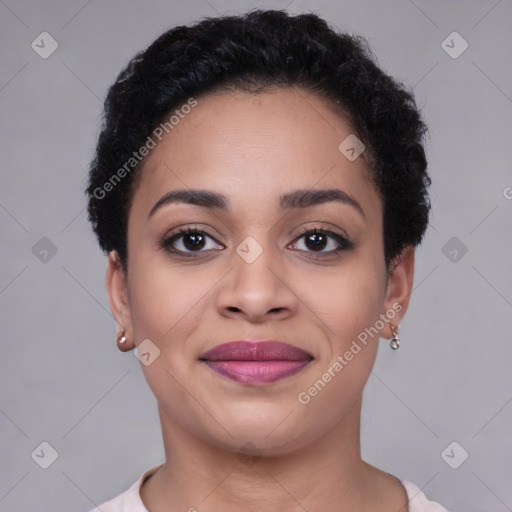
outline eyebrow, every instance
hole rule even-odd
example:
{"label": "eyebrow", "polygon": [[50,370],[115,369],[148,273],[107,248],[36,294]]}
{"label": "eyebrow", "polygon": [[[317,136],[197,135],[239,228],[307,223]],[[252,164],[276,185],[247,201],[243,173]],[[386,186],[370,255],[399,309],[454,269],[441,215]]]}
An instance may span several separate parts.
{"label": "eyebrow", "polygon": [[[280,207],[284,209],[305,208],[329,202],[337,202],[351,206],[359,212],[364,218],[365,216],[362,206],[357,200],[345,192],[339,189],[326,189],[322,190],[300,189],[285,194],[280,197]],[[183,203],[211,209],[229,210],[229,200],[222,194],[208,190],[190,189],[179,189],[170,191],[160,198],[151,209],[148,217],[154,215],[156,211],[168,204],[175,203]]]}

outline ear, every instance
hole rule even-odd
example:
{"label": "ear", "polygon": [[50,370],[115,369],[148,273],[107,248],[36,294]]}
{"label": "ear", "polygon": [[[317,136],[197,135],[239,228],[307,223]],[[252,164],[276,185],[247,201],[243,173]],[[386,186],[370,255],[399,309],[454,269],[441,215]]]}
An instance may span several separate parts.
{"label": "ear", "polygon": [[[415,251],[413,246],[408,245],[390,262],[389,269],[385,303],[384,302],[385,312],[395,311],[394,318],[382,329],[382,335],[386,338],[391,338],[392,334],[390,324],[396,327],[400,324],[407,310],[412,290],[414,273]],[[387,317],[392,316],[388,313]]]}
{"label": "ear", "polygon": [[109,298],[110,306],[112,312],[119,326],[119,331],[125,330],[127,348],[133,348],[134,344],[130,306],[128,297],[127,276],[126,276],[121,262],[117,252],[114,250],[109,253],[106,277],[106,286]]}

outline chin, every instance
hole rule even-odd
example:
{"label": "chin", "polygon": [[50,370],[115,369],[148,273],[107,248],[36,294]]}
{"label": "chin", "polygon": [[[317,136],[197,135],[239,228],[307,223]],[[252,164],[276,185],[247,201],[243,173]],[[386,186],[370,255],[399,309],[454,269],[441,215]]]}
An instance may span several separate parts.
{"label": "chin", "polygon": [[222,425],[225,429],[217,429],[209,434],[210,441],[230,451],[256,456],[276,456],[290,453],[308,443],[312,433],[303,430],[306,425],[311,426],[311,422],[299,415],[300,409],[290,405],[286,406],[281,403],[273,403],[268,401],[263,403],[246,402],[229,405],[222,407],[222,413],[218,417],[223,417]]}

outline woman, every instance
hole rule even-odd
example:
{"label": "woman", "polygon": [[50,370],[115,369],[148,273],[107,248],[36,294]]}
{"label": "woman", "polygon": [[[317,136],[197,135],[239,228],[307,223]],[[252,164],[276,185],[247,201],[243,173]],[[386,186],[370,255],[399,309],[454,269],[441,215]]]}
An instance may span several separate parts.
{"label": "woman", "polygon": [[414,483],[397,478],[362,461],[360,453],[360,418],[362,393],[376,357],[379,337],[388,338],[393,349],[399,346],[398,327],[407,310],[413,282],[415,248],[421,241],[429,219],[428,178],[422,142],[425,128],[410,93],[375,66],[362,39],[335,32],[314,14],[291,17],[281,11],[256,11],[245,15],[208,19],[189,27],[180,26],[163,34],[148,49],[135,56],[110,89],[105,104],[105,116],[88,185],[89,216],[102,248],[108,255],[107,286],[111,308],[119,325],[118,346],[123,351],[135,349],[148,383],[158,402],[166,458],[164,463],[148,470],[124,493],[99,507],[103,511],[229,511],[234,510],[428,512],[446,510],[428,499]]}

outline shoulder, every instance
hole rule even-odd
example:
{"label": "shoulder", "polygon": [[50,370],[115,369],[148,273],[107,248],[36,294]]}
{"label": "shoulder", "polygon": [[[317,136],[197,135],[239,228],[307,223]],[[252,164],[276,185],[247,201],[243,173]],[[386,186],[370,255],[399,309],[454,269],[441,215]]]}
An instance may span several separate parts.
{"label": "shoulder", "polygon": [[437,502],[430,501],[416,484],[407,480],[400,480],[404,487],[407,493],[409,501],[409,512],[448,512],[446,508],[445,508]]}
{"label": "shoulder", "polygon": [[[128,489],[119,495],[89,511],[90,512],[148,512],[143,503],[140,496],[140,489],[144,480],[153,474],[161,465],[160,464],[143,472],[137,481],[132,484]],[[406,491],[409,501],[409,512],[450,512],[437,502],[430,501],[416,484],[407,480],[399,479]]]}
{"label": "shoulder", "polygon": [[157,470],[162,464],[160,464],[143,472],[137,481],[132,484],[128,489],[119,495],[89,511],[90,512],[148,512],[143,503],[140,496],[140,488],[143,482]]}

